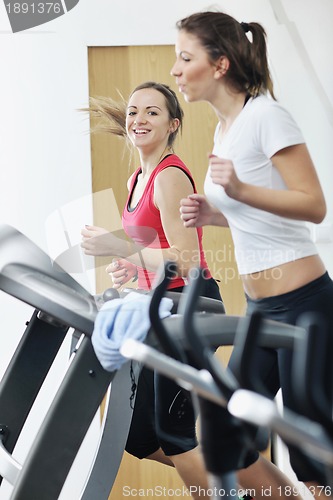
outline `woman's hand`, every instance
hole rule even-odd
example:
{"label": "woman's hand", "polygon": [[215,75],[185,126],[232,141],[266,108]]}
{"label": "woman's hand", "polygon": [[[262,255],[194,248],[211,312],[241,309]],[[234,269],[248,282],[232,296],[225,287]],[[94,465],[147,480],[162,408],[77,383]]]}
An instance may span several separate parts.
{"label": "woman's hand", "polygon": [[233,163],[232,161],[219,158],[211,154],[209,159],[210,171],[210,175],[213,183],[217,184],[223,187],[226,194],[230,197],[235,199],[239,199],[240,193],[241,188],[243,184],[239,179],[236,174]]}
{"label": "woman's hand", "polygon": [[130,280],[134,281],[137,275],[137,268],[135,265],[124,259],[114,259],[111,264],[107,265],[106,271],[110,276],[113,282],[113,288],[118,289]]}
{"label": "woman's hand", "polygon": [[104,256],[119,255],[117,248],[118,239],[111,233],[105,229],[97,226],[90,225],[86,225],[81,231],[82,239],[81,247],[82,247],[86,255],[97,256]]}
{"label": "woman's hand", "polygon": [[219,210],[218,210],[209,203],[204,195],[197,194],[193,194],[180,201],[180,208],[181,218],[183,221],[185,227],[201,227],[207,225],[217,225],[226,226],[227,224],[226,220]]}

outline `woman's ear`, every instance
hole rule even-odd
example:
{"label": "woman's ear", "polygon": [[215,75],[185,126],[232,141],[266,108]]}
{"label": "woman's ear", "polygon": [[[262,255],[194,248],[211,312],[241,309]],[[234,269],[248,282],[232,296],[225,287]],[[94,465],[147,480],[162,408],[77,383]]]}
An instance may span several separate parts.
{"label": "woman's ear", "polygon": [[230,63],[229,59],[225,56],[222,56],[214,63],[215,67],[215,72],[214,76],[217,80],[218,79],[224,76],[227,72],[229,68],[230,64]]}
{"label": "woman's ear", "polygon": [[180,120],[178,118],[174,118],[171,122],[169,129],[170,134],[171,133],[173,133],[177,130],[180,125]]}

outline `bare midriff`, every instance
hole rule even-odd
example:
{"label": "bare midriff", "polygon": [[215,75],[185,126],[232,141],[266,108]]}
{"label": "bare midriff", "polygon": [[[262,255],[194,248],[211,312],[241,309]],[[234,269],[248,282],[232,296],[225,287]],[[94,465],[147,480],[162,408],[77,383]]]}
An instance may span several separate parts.
{"label": "bare midriff", "polygon": [[322,276],[326,270],[321,258],[317,255],[307,257],[290,262],[279,266],[264,270],[259,272],[241,276],[245,292],[251,299],[257,299],[284,294],[290,292],[299,288]]}

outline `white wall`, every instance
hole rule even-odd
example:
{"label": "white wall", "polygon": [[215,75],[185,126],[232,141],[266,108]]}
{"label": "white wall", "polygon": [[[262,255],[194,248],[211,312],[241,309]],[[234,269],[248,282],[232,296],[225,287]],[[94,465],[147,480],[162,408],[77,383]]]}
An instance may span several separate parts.
{"label": "white wall", "polygon": [[[0,46],[1,66],[0,89],[1,100],[0,117],[0,222],[14,225],[47,251],[48,245],[45,226],[51,215],[65,205],[89,195],[91,191],[91,171],[88,123],[76,110],[88,103],[88,86],[87,45],[114,45],[173,44],[176,36],[175,21],[189,13],[211,7],[210,3],[200,0],[170,0],[166,2],[119,0],[80,0],[77,6],[66,15],[39,27],[12,35],[3,2],[0,6]],[[303,130],[325,191],[328,205],[327,222],[333,221],[332,175],[333,141],[333,74],[330,63],[333,32],[333,5],[331,0],[270,0],[225,0],[213,4],[243,21],[260,21],[265,27],[269,37],[270,56],[279,99],[289,108]],[[3,372],[31,312],[29,307],[0,292],[2,344],[0,354],[0,377]],[[319,251],[333,276],[332,243],[319,243]],[[90,209],[89,203],[83,211],[82,220],[78,219],[77,232],[85,221]],[[57,370],[66,363],[67,345]],[[58,373],[56,369],[49,393],[55,388]],[[26,446],[23,442],[20,453],[24,456]],[[37,414],[32,428],[36,429],[38,420]],[[66,498],[75,498],[72,489]]]}

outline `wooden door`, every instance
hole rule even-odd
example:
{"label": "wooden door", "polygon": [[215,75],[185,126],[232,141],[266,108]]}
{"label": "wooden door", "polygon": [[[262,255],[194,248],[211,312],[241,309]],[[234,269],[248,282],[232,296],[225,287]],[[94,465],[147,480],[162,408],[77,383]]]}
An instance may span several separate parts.
{"label": "wooden door", "polygon": [[[120,94],[127,98],[132,90],[140,83],[151,80],[167,84],[177,92],[174,79],[169,73],[175,59],[174,46],[134,46],[130,47],[97,47],[89,48],[89,96],[110,96],[116,99]],[[129,176],[138,164],[138,158],[126,148],[125,141],[107,134],[100,134],[91,136],[92,168],[92,192],[98,193],[111,189],[120,214],[127,198],[126,182]],[[212,148],[213,135],[217,120],[215,115],[207,103],[195,103],[188,105],[180,95],[180,100],[185,115],[183,132],[175,144],[175,151],[190,169],[196,182],[198,192],[203,192],[203,184],[207,167],[207,157]],[[204,246],[208,263],[214,277],[218,279],[222,295],[228,314],[243,314],[245,305],[242,287],[237,271],[233,255],[233,246],[229,229],[213,228],[205,228],[204,233]],[[115,500],[122,498],[125,487],[140,489],[154,488],[156,486],[164,486],[174,490],[183,485],[173,469],[146,460],[140,461],[125,453],[121,467],[110,499]],[[105,191],[105,195],[97,196],[103,203],[97,203],[94,210],[95,224],[108,228],[110,212],[115,208],[106,209],[110,191]],[[97,291],[101,291],[111,286],[110,279],[105,272],[105,265],[97,268]],[[228,348],[220,348],[218,355],[225,363],[231,352]]]}

